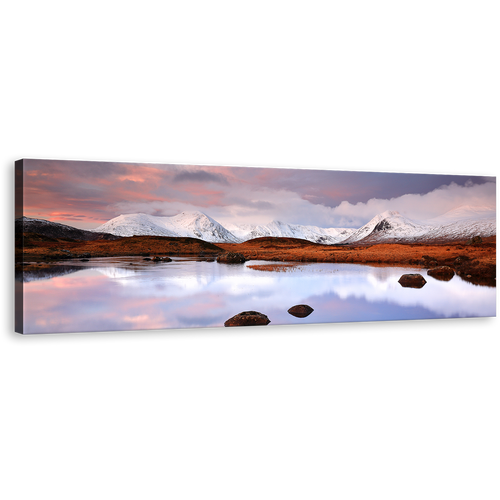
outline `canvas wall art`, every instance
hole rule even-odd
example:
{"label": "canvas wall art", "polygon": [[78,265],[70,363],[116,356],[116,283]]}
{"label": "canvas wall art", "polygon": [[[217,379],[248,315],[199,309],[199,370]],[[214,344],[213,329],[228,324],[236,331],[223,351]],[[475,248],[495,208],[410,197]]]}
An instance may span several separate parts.
{"label": "canvas wall art", "polygon": [[27,334],[241,327],[270,328],[277,325],[478,317],[496,316],[496,178],[490,176],[373,172],[280,168],[26,159],[16,161],[15,278],[16,332]]}

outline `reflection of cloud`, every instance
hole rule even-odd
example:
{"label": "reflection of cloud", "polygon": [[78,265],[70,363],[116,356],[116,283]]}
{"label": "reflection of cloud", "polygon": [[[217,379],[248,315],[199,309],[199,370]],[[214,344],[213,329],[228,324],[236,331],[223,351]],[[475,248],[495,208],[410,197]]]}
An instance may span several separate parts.
{"label": "reflection of cloud", "polygon": [[[478,316],[490,316],[495,314],[496,289],[470,285],[457,277],[446,283],[428,277],[428,283],[421,290],[402,288],[397,281],[402,274],[412,270],[400,268],[381,268],[343,264],[311,264],[293,272],[281,273],[269,273],[253,270],[245,266],[232,266],[206,262],[177,262],[161,267],[145,267],[137,274],[126,269],[101,268],[87,269],[75,274],[25,284],[25,327],[28,332],[61,331],[88,331],[175,328],[202,326],[221,326],[226,319],[244,310],[256,310],[267,314],[273,324],[294,323]],[[298,303],[308,303],[316,310],[307,320],[292,317],[287,312],[288,308]]]}
{"label": "reflection of cloud", "polygon": [[399,276],[409,270],[401,270],[392,274],[392,280],[380,281],[373,275],[368,275],[367,281],[345,282],[336,288],[339,297],[345,300],[353,297],[362,298],[370,302],[387,302],[407,307],[421,307],[447,317],[489,316],[493,313],[491,297],[495,298],[495,290],[487,287],[476,287],[462,280],[456,276],[449,282],[439,281],[425,275],[427,282],[423,289],[403,288],[398,282]]}

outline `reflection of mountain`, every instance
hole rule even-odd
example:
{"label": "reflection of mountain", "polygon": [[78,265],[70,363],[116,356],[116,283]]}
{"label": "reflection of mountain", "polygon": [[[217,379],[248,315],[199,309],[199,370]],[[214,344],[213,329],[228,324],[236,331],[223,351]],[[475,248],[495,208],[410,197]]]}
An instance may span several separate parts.
{"label": "reflection of mountain", "polygon": [[139,271],[126,268],[116,267],[108,267],[77,265],[45,265],[42,267],[27,266],[23,269],[16,267],[15,276],[15,281],[26,282],[49,279],[87,270],[96,270],[109,278],[116,279],[126,278],[137,275]]}
{"label": "reflection of mountain", "polygon": [[92,269],[98,270],[101,273],[110,278],[115,279],[128,278],[133,276],[137,276],[138,271],[131,269],[116,267],[93,267]]}
{"label": "reflection of mountain", "polygon": [[28,282],[53,278],[77,272],[87,268],[82,266],[60,265],[52,265],[38,268],[33,266],[23,269],[18,269],[16,266],[15,275],[15,281]]}
{"label": "reflection of mountain", "polygon": [[[402,268],[383,268],[346,264],[309,264],[296,271],[284,273],[269,273],[250,269],[246,266],[224,266],[213,263],[191,261],[163,267],[141,267],[136,276],[130,276],[128,270],[102,268],[105,272],[100,275],[96,272],[70,278],[64,287],[59,280],[47,280],[34,286],[26,285],[23,292],[25,299],[24,329],[26,333],[199,327],[204,326],[221,326],[225,320],[241,311],[256,310],[268,315],[272,324],[313,323],[454,317],[491,316],[495,314],[495,288],[473,286],[456,276],[450,282],[440,282],[429,277],[424,289],[404,289],[397,282],[402,273],[414,270]],[[305,322],[286,313],[291,306],[303,303],[310,305],[315,311]],[[61,272],[70,266],[57,266]]]}

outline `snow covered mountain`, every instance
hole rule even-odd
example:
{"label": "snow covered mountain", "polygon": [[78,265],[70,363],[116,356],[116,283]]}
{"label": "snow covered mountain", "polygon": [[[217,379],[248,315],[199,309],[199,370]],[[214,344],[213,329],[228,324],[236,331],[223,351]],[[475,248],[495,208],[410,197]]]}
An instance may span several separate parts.
{"label": "snow covered mountain", "polygon": [[418,222],[407,218],[395,211],[387,211],[376,216],[366,224],[351,234],[343,243],[368,243],[393,242],[418,242],[447,241],[467,239],[477,235],[484,237],[496,235],[496,210],[485,207],[475,207],[463,206],[448,212],[443,215],[424,222]]}
{"label": "snow covered mountain", "polygon": [[235,235],[243,241],[261,237],[286,237],[299,238],[318,243],[327,244],[333,244],[338,243],[346,239],[355,229],[335,228],[322,228],[314,226],[309,226],[289,224],[277,220],[265,225],[226,225],[231,231]]}
{"label": "snow covered mountain", "polygon": [[187,237],[198,238],[210,242],[232,242],[236,243],[241,241],[216,221],[202,212],[183,212],[175,216],[169,217],[154,216],[145,214],[127,214],[119,216],[94,229],[97,232],[105,232],[120,236],[148,235],[178,237]]}
{"label": "snow covered mountain", "polygon": [[305,226],[288,224],[278,221],[273,221],[266,225],[228,225],[224,227],[212,218],[201,212],[184,212],[175,216],[169,217],[162,217],[143,214],[131,214],[121,215],[96,228],[94,231],[105,232],[121,236],[146,235],[169,236],[185,236],[198,238],[211,242],[232,242],[236,243],[255,238],[268,236],[300,238],[319,243],[330,244],[338,243],[348,237],[354,229],[321,228],[313,226]]}
{"label": "snow covered mountain", "polygon": [[496,235],[496,210],[486,207],[477,207],[463,206],[450,211],[441,216],[429,220],[428,224],[433,226],[432,234],[437,239],[459,239],[470,238],[477,235],[484,237]]}
{"label": "snow covered mountain", "polygon": [[370,242],[374,242],[385,241],[393,239],[406,239],[419,237],[425,235],[428,231],[430,227],[415,222],[403,216],[398,211],[386,211],[377,215],[366,224],[352,233],[348,238],[344,240],[344,243],[350,243],[363,241]]}
{"label": "snow covered mountain", "polygon": [[496,210],[489,207],[461,206],[442,215],[425,221],[418,221],[407,218],[396,211],[386,211],[373,217],[368,223],[358,229],[346,228],[325,228],[284,223],[276,220],[264,225],[239,225],[229,224],[225,227],[202,212],[184,212],[171,217],[160,217],[140,213],[121,215],[92,230],[83,230],[44,220],[24,217],[15,220],[16,237],[24,233],[30,232],[54,238],[69,238],[79,240],[113,239],[137,235],[181,237],[191,237],[214,243],[238,243],[260,237],[285,237],[298,238],[322,244],[365,244],[403,242],[441,242],[457,240],[466,240],[478,235],[484,237],[496,235]]}
{"label": "snow covered mountain", "polygon": [[237,243],[260,237],[287,237],[298,238],[322,244],[355,243],[370,244],[384,242],[425,242],[466,239],[479,235],[483,237],[496,235],[496,210],[486,207],[477,207],[463,206],[426,221],[414,221],[395,211],[386,211],[377,215],[366,224],[358,229],[346,228],[326,228],[289,224],[278,221],[273,221],[265,225],[240,225],[228,224],[224,227],[212,218],[201,212],[186,212],[170,217],[162,217],[143,214],[133,214],[121,215],[94,229],[95,232],[108,233],[119,236],[149,235],[198,238],[209,242],[218,243],[226,242]]}

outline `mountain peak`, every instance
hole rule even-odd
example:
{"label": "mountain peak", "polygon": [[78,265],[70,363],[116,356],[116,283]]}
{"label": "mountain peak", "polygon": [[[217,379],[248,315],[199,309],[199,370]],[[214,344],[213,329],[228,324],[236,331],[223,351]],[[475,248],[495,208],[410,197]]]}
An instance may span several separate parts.
{"label": "mountain peak", "polygon": [[108,232],[117,235],[127,237],[137,235],[151,235],[173,237],[186,237],[197,238],[214,243],[221,242],[229,242],[236,243],[240,240],[216,221],[200,211],[185,211],[171,217],[165,216],[157,216],[145,214],[131,214],[119,216],[98,227],[94,231]]}
{"label": "mountain peak", "polygon": [[390,210],[386,210],[377,216],[377,217],[384,218],[397,217],[401,217],[401,215],[398,211]]}

